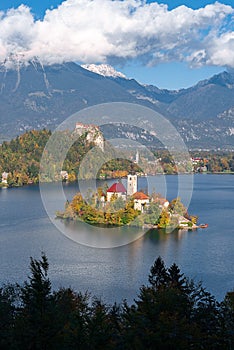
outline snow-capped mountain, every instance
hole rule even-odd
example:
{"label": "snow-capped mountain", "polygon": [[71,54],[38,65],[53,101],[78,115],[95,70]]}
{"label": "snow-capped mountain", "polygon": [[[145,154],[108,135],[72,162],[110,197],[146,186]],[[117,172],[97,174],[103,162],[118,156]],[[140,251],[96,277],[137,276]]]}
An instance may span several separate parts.
{"label": "snow-capped mountain", "polygon": [[[190,88],[177,91],[162,90],[154,86],[142,85],[133,79],[123,78],[122,73],[117,72],[109,65],[86,65],[82,67],[72,62],[50,65],[45,65],[36,58],[28,62],[22,57],[11,56],[7,61],[0,64],[0,142],[13,137],[27,130],[47,128],[52,130],[69,116],[84,108],[102,103],[117,102],[125,102],[143,105],[157,111],[170,120],[180,133],[189,148],[213,148],[234,149],[234,75],[226,72],[214,76]],[[125,129],[115,129],[111,127],[110,131],[106,130],[111,138],[133,135],[138,140],[152,145],[156,144],[152,137],[141,134],[139,130]],[[97,69],[98,73],[93,71]]]}
{"label": "snow-capped mountain", "polygon": [[83,68],[95,73],[101,75],[105,77],[120,78],[122,78],[127,79],[125,75],[122,73],[114,69],[111,65],[105,64],[96,65],[94,64],[86,64],[81,66],[83,67]]}

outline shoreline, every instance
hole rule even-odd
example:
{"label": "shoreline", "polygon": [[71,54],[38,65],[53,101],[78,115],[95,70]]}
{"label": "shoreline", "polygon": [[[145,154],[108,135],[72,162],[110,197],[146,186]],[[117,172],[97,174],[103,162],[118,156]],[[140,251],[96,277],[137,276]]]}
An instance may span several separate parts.
{"label": "shoreline", "polygon": [[[76,180],[67,182],[65,181],[60,180],[56,181],[40,181],[19,185],[13,185],[11,186],[7,184],[4,184],[0,183],[0,189],[20,188],[30,186],[44,184],[55,184],[61,182],[64,184],[73,184],[78,182],[77,178]],[[185,175],[189,176],[200,175],[234,175],[234,172],[211,172],[199,173],[195,172],[197,173],[188,173],[168,174],[163,174],[159,173],[155,174],[149,174],[139,177],[144,177],[163,176],[178,176]],[[120,178],[113,177],[109,177],[107,178],[97,178],[83,179],[79,179],[80,181],[84,181],[97,180],[101,181],[116,180]],[[122,177],[119,179],[126,179],[126,177]]]}
{"label": "shoreline", "polygon": [[123,226],[139,228],[150,230],[159,230],[157,231],[164,230],[168,230],[172,231],[176,230],[181,231],[195,231],[199,229],[203,229],[208,227],[208,223],[207,225],[206,223],[204,227],[201,223],[200,225],[195,225],[195,224],[191,227],[182,226],[174,227],[173,226],[159,227],[158,225],[148,224],[143,224],[142,226],[132,225],[130,224],[132,223],[126,224],[122,224],[97,223],[93,223],[86,221],[82,220],[80,217],[74,218],[64,217],[60,214],[62,213],[57,213],[55,217],[56,220],[61,220],[67,222],[80,222],[88,224],[95,227],[95,226],[100,227],[125,227]]}

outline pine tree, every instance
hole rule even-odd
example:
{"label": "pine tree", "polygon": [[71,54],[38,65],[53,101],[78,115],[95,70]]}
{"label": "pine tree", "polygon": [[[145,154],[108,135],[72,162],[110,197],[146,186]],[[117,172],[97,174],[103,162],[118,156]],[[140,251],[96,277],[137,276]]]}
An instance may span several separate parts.
{"label": "pine tree", "polygon": [[11,285],[9,285],[2,288],[0,288],[0,349],[3,350],[8,350],[12,348],[14,342],[13,338],[14,326],[14,318],[15,308],[14,304],[15,298],[15,287]]}
{"label": "pine tree", "polygon": [[39,261],[31,258],[30,266],[31,274],[29,277],[29,282],[26,281],[21,289],[21,295],[22,305],[18,313],[18,317],[16,321],[16,327],[18,346],[19,349],[28,349],[43,350],[50,349],[51,341],[53,337],[53,331],[54,319],[52,309],[52,305],[51,284],[47,275],[49,266],[47,258],[43,252],[41,258]]}
{"label": "pine tree", "polygon": [[148,279],[150,284],[155,288],[157,288],[168,283],[169,279],[169,276],[167,270],[163,261],[161,257],[159,256],[154,263],[150,270],[150,273]]}
{"label": "pine tree", "polygon": [[182,291],[186,291],[187,289],[187,279],[185,278],[183,273],[181,273],[179,268],[175,263],[168,269],[170,284],[173,287],[175,287]]}

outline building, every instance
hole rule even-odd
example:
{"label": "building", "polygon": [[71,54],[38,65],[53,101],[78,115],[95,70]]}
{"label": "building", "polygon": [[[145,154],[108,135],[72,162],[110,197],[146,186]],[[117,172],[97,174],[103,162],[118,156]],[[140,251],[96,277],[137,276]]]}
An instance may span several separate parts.
{"label": "building", "polygon": [[68,172],[66,171],[61,171],[60,174],[63,181],[67,181],[68,179]]}
{"label": "building", "polygon": [[139,164],[139,152],[137,149],[136,156],[134,163],[136,164]]}
{"label": "building", "polygon": [[139,211],[144,212],[145,209],[149,203],[149,196],[142,192],[137,192],[132,195],[132,196],[134,200],[134,209]]}
{"label": "building", "polygon": [[160,197],[155,197],[154,199],[153,197],[153,202],[154,202],[158,204],[160,208],[164,208],[167,209],[170,203],[169,202],[166,198]]}
{"label": "building", "polygon": [[99,127],[99,126],[92,124],[85,124],[78,122],[80,123],[76,123],[75,133],[76,133],[80,136],[85,135],[87,142],[92,142],[97,146],[104,152],[104,137]]}
{"label": "building", "polygon": [[128,196],[132,196],[133,194],[137,192],[137,175],[133,175],[129,174],[127,177],[127,194]]}
{"label": "building", "polygon": [[122,183],[120,182],[116,183],[115,183],[107,190],[107,194],[106,197],[108,202],[110,202],[113,195],[117,197],[115,198],[121,198],[125,201],[126,201],[127,193],[126,189]]}
{"label": "building", "polygon": [[5,172],[3,172],[2,175],[2,183],[8,184],[7,183],[7,181],[9,173]]}
{"label": "building", "polygon": [[100,202],[103,208],[105,207],[106,197],[104,193],[102,193],[100,198]]}

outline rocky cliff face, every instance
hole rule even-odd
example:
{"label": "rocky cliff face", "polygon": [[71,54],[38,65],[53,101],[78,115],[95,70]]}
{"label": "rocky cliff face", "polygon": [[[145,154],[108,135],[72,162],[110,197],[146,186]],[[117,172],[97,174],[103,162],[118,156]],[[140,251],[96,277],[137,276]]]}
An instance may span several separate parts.
{"label": "rocky cliff face", "polygon": [[87,141],[87,142],[92,143],[97,146],[103,151],[104,151],[104,137],[99,127],[95,125],[79,123],[76,123],[76,125],[74,133],[79,134],[77,135],[81,136],[83,135]]}

